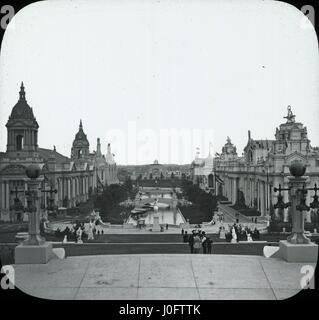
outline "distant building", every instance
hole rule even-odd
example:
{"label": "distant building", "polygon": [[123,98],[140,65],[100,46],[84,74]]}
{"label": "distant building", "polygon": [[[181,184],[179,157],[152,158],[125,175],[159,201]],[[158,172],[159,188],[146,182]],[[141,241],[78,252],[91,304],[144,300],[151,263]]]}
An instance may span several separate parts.
{"label": "distant building", "polygon": [[[0,153],[0,219],[6,221],[14,221],[23,216],[23,209],[27,204],[24,192],[27,188],[27,178],[25,172],[27,166],[31,164],[37,164],[43,169],[40,177],[42,190],[57,189],[57,193],[42,193],[41,206],[44,213],[51,199],[54,199],[54,206],[70,208],[88,200],[89,194],[107,184],[118,182],[116,175],[116,167],[109,144],[106,156],[102,155],[101,151],[100,138],[97,139],[97,151],[91,154],[89,150],[89,142],[83,130],[82,120],[73,142],[71,152],[71,159],[56,151],[55,147],[51,150],[38,147],[38,132],[39,126],[31,108],[26,101],[24,86],[22,82],[17,104],[13,108],[6,125],[7,129],[7,151]],[[19,199],[20,209],[15,206],[15,198]]]}
{"label": "distant building", "polygon": [[[278,219],[282,219],[287,222],[289,218],[289,209],[280,210],[272,208],[277,201],[278,193],[274,193],[273,187],[277,187],[288,188],[289,167],[292,161],[299,160],[306,164],[307,168],[305,175],[310,177],[308,187],[313,187],[315,183],[319,183],[319,152],[318,148],[311,147],[307,134],[307,128],[301,123],[296,121],[290,107],[288,107],[288,115],[284,118],[288,120],[276,129],[274,140],[256,140],[251,137],[250,131],[248,131],[248,141],[242,157],[237,156],[236,149],[229,139],[223,148],[222,153],[214,159],[214,165],[216,174],[217,194],[222,194],[227,197],[233,204],[241,202],[249,207],[253,207],[259,210],[263,216],[273,212]],[[312,201],[314,192],[310,190],[307,195],[307,203]],[[311,218],[316,213],[312,210],[306,214],[308,223]],[[283,190],[284,202],[288,202],[288,192]]]}
{"label": "distant building", "polygon": [[190,176],[193,183],[197,184],[203,189],[211,190],[211,192],[214,192],[215,187],[214,178],[214,160],[211,154],[211,149],[209,152],[208,156],[205,158],[201,158],[199,152],[199,150],[197,150],[195,158],[191,164],[190,171]]}
{"label": "distant building", "polygon": [[152,164],[138,165],[126,165],[118,166],[118,174],[120,181],[124,182],[129,176],[132,181],[139,180],[169,180],[173,178],[176,179],[189,178],[189,172],[190,164],[183,165],[171,164],[160,164],[156,159]]}

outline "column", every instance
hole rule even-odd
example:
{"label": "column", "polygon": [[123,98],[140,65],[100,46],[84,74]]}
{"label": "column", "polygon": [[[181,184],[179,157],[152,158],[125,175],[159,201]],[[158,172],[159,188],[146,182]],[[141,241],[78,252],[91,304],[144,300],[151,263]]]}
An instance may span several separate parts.
{"label": "column", "polygon": [[62,205],[62,194],[61,179],[59,178],[57,179],[58,191],[58,202],[61,207]]}
{"label": "column", "polygon": [[2,182],[1,185],[1,209],[5,209],[5,182]]}
{"label": "column", "polygon": [[68,198],[71,202],[71,191],[70,178],[68,178],[67,181],[67,192]]}
{"label": "column", "polygon": [[89,197],[89,187],[88,176],[86,176],[86,199],[90,198]]}
{"label": "column", "polygon": [[262,207],[261,210],[261,215],[263,216],[265,215],[266,203],[265,185],[265,183],[263,180],[261,186],[262,186],[261,191],[262,191],[261,198]]}
{"label": "column", "polygon": [[9,181],[7,181],[6,186],[6,208],[9,209],[10,207],[10,194],[9,185]]}
{"label": "column", "polygon": [[260,211],[260,189],[259,180],[258,180],[255,182],[256,186],[256,192],[255,196],[257,200],[257,210]]}

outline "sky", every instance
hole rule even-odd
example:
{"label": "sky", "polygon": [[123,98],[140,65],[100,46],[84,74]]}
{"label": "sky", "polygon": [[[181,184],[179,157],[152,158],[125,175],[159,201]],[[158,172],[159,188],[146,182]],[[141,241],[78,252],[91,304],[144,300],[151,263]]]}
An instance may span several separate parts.
{"label": "sky", "polygon": [[18,100],[20,83],[24,82],[28,104],[32,107],[39,125],[38,141],[40,147],[53,149],[54,144],[58,152],[70,157],[72,143],[81,119],[90,143],[90,152],[96,149],[96,138],[101,138],[102,152],[106,153],[107,143],[111,143],[116,163],[121,164],[137,164],[152,163],[156,158],[161,163],[187,164],[193,160],[197,150],[203,157],[220,151],[229,135],[240,156],[248,140],[247,130],[256,139],[274,139],[275,128],[286,121],[287,106],[291,105],[297,121],[306,125],[312,146],[319,146],[318,109],[319,62],[317,38],[311,24],[300,11],[286,3],[260,0],[239,1],[110,1],[51,1],[31,4],[18,12],[7,28],[1,47],[0,60],[0,151],[6,151],[6,123],[13,107]]}

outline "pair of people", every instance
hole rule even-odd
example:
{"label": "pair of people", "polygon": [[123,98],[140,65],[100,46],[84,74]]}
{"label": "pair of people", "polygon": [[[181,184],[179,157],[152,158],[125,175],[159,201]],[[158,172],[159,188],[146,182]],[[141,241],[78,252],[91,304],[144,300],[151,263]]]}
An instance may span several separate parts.
{"label": "pair of people", "polygon": [[208,237],[207,237],[205,232],[197,231],[197,233],[194,229],[189,237],[189,244],[191,253],[200,253],[201,248],[203,248],[203,253],[206,254],[211,254],[212,244],[212,240]]}

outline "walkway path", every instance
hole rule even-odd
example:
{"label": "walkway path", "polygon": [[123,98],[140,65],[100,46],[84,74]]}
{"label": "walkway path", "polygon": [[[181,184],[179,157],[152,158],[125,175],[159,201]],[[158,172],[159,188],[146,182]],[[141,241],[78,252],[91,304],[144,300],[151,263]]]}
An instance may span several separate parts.
{"label": "walkway path", "polygon": [[233,223],[236,222],[237,216],[239,220],[239,223],[251,223],[251,217],[247,217],[236,210],[232,208],[228,205],[223,204],[219,204],[218,207],[225,217],[225,222]]}
{"label": "walkway path", "polygon": [[[300,271],[303,264],[289,263],[275,259],[267,259],[263,257],[253,256],[209,255],[160,255],[120,255],[71,257],[64,260],[52,260],[46,265],[15,265],[15,272],[16,286],[30,295],[50,299],[87,299],[96,300],[100,299],[125,300],[163,300],[236,299],[263,299],[270,300],[287,298],[296,294],[301,290],[300,281],[303,275]],[[314,286],[313,279],[310,286]]]}

